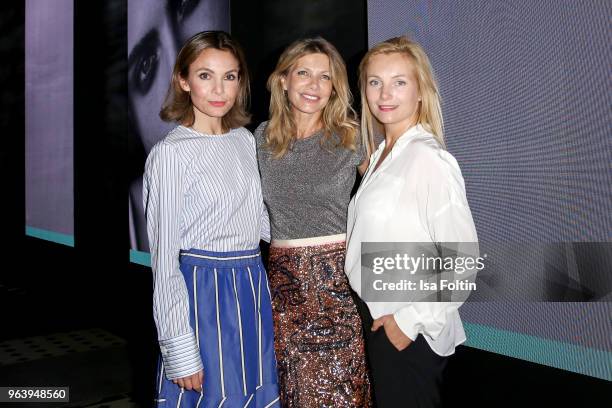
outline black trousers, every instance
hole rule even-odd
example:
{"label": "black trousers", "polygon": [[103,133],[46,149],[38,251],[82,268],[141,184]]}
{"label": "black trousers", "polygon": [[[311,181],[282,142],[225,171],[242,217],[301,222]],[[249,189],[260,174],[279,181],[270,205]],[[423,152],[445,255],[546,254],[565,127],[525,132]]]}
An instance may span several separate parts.
{"label": "black trousers", "polygon": [[442,357],[433,352],[422,335],[418,335],[417,339],[402,351],[398,351],[387,338],[383,326],[375,332],[371,331],[373,319],[366,304],[355,295],[355,300],[364,325],[365,344],[374,390],[374,397],[377,408],[386,408],[439,407],[441,403],[441,392],[442,375],[449,357]]}

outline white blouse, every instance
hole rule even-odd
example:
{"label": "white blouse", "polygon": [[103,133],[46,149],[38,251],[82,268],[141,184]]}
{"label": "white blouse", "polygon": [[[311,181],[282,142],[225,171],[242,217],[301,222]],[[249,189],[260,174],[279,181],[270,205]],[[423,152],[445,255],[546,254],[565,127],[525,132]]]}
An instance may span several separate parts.
{"label": "white blouse", "polygon": [[[374,169],[387,142],[382,142],[371,158],[370,164],[358,190],[349,204],[347,230],[347,249],[345,270],[352,287],[361,297],[361,242],[419,242],[423,243],[458,242],[477,242],[477,235],[466,197],[464,182],[460,169],[454,157],[440,146],[431,134],[420,125],[416,125],[405,132],[396,142],[391,151],[375,172]],[[453,354],[456,346],[464,342],[466,338],[458,310],[462,302],[366,302],[374,319],[391,313],[401,330],[414,341],[418,334],[422,334],[434,352],[444,357]]]}

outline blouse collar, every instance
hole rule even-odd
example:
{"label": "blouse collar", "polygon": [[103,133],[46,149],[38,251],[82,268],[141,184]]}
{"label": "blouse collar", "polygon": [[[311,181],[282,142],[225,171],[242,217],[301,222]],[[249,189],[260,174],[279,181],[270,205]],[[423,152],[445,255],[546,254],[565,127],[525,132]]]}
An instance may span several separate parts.
{"label": "blouse collar", "polygon": [[[426,131],[421,124],[416,124],[408,129],[398,138],[389,154],[392,156],[395,150],[396,151],[404,150],[403,149],[408,143],[419,137],[429,138],[433,139],[433,135]],[[384,139],[379,145],[375,153],[381,152],[385,148],[386,144],[386,139]]]}

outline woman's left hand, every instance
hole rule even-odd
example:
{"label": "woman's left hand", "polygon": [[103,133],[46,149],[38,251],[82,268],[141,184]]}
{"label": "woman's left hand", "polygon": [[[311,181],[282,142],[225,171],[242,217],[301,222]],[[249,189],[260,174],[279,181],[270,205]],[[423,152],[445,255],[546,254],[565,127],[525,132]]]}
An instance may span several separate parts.
{"label": "woman's left hand", "polygon": [[412,343],[412,340],[401,331],[394,318],[393,315],[384,315],[374,321],[371,330],[376,332],[381,326],[384,328],[386,335],[389,340],[398,351],[402,351]]}

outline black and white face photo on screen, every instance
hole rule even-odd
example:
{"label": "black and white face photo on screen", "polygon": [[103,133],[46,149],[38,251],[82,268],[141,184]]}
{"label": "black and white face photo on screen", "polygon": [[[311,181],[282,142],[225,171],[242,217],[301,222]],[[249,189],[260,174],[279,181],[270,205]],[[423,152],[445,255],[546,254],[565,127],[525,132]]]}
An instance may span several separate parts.
{"label": "black and white face photo on screen", "polygon": [[161,140],[176,124],[163,122],[158,116],[170,83],[174,62],[180,48],[187,39],[198,32],[209,30],[229,30],[229,0],[128,0],[128,82],[129,108],[129,181],[130,185],[129,198],[129,229],[130,249],[148,251],[148,246],[144,213],[142,206],[142,175],[146,158],[152,147]]}

